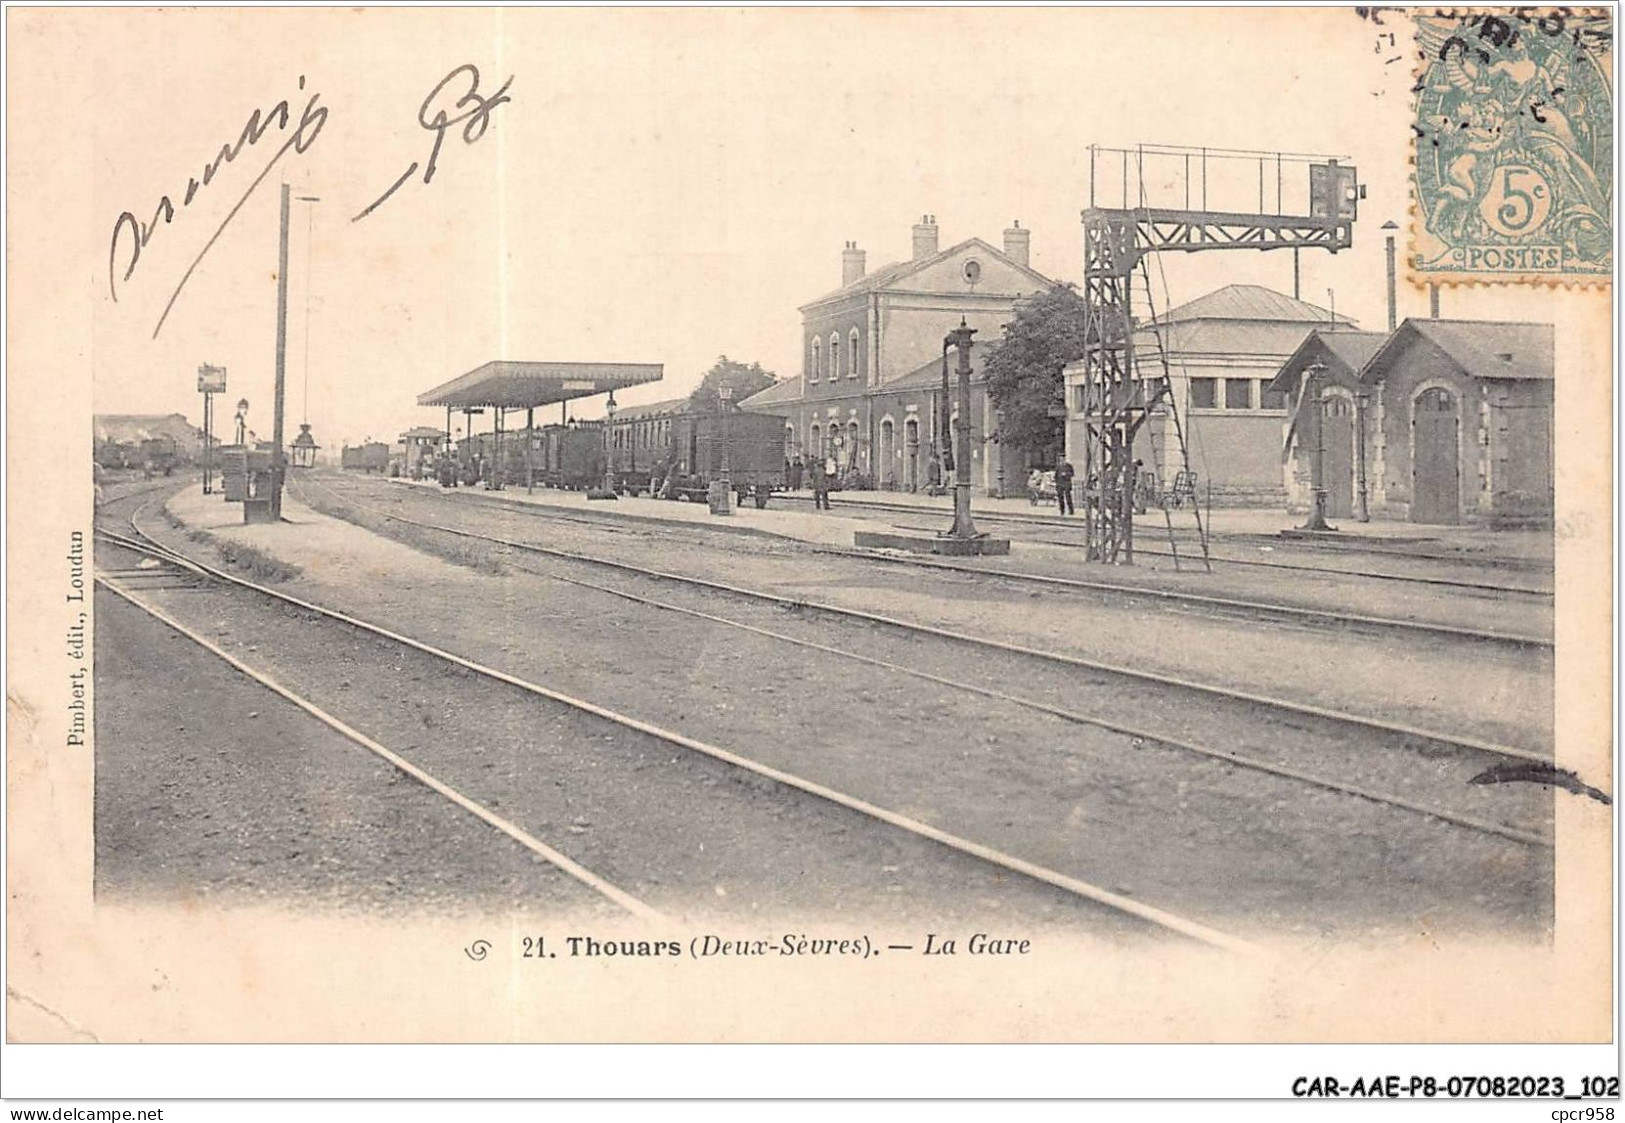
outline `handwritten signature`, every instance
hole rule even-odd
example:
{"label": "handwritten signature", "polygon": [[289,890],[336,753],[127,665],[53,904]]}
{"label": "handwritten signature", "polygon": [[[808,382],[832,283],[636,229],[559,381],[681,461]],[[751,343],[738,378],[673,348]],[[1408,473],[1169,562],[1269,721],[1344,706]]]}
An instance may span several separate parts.
{"label": "handwritten signature", "polygon": [[[151,335],[156,339],[185,287],[211,249],[277,164],[291,150],[298,156],[309,151],[323,131],[330,111],[320,103],[321,94],[312,92],[295,124],[289,101],[281,100],[267,112],[253,111],[236,140],[222,146],[215,158],[204,166],[199,176],[190,177],[178,207],[167,193],[158,200],[150,222],[144,222],[131,211],[122,212],[114,222],[109,248],[108,275],[110,296],[118,303],[120,285],[129,282],[160,224],[172,225],[178,212],[191,205],[222,171],[247,149],[256,147],[273,130],[286,136],[192,260],[169,297]],[[475,65],[459,65],[437,83],[419,109],[418,122],[435,136],[422,176],[425,185],[432,181],[447,131],[460,123],[465,144],[476,144],[489,128],[491,112],[511,99],[507,92],[513,81],[512,76],[488,99],[479,93],[480,75]],[[421,166],[415,160],[386,192],[352,219],[358,222],[390,198]],[[465,82],[466,87],[449,109],[434,107]],[[299,76],[299,90],[305,89],[306,78]]]}
{"label": "handwritten signature", "polygon": [[[271,157],[185,271],[166,304],[152,335],[156,338],[180,294],[206,254],[280,159],[291,149],[302,155],[313,145],[325,126],[329,109],[319,104],[320,93],[312,93],[293,131]],[[161,220],[166,226],[174,221],[176,208],[169,195],[161,196],[150,223],[142,223],[134,214],[126,210],[115,219],[109,253],[109,287],[113,300],[118,301],[118,281],[129,281]],[[204,166],[200,178],[190,177],[180,206],[189,206],[203,187],[209,186],[223,165],[233,162],[245,149],[256,145],[273,128],[286,132],[292,117],[289,103],[282,99],[266,115],[255,109],[235,142],[224,145],[213,161]],[[120,279],[117,268],[121,247],[126,247],[127,263]],[[299,89],[305,88],[305,77],[299,77]]]}
{"label": "handwritten signature", "polygon": [[[432,181],[447,130],[456,125],[463,124],[462,137],[465,144],[472,145],[479,141],[488,129],[492,112],[501,105],[511,101],[507,92],[513,81],[512,75],[488,99],[479,94],[480,72],[473,64],[465,64],[456,68],[437,84],[421,105],[418,114],[419,125],[434,134],[433,144],[423,171],[422,182],[426,185]],[[386,201],[419,170],[419,162],[414,160],[384,193],[351,219],[356,223],[369,215]],[[456,116],[449,115],[445,109],[437,109],[431,118],[428,113],[459,78],[466,82],[466,90],[451,106],[451,110],[464,110]]]}

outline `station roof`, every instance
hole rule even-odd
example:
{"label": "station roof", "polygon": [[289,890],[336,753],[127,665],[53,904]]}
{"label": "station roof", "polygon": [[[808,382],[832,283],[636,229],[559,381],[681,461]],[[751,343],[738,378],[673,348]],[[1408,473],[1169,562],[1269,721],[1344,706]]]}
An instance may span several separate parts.
{"label": "station roof", "polygon": [[492,407],[511,408],[538,407],[660,380],[663,376],[663,364],[490,361],[463,375],[417,396],[419,406],[441,406],[455,409]]}

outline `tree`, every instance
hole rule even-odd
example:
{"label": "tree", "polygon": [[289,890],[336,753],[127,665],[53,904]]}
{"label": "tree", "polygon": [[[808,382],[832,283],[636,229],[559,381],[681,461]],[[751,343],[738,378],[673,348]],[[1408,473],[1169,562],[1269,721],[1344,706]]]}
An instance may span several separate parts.
{"label": "tree", "polygon": [[745,398],[774,384],[777,380],[776,375],[753,362],[748,365],[734,361],[722,354],[704,376],[700,385],[690,396],[688,403],[690,409],[699,412],[716,412],[719,408],[719,390],[726,385],[731,389],[731,402],[736,405]]}
{"label": "tree", "polygon": [[1060,283],[1020,304],[1004,330],[1004,337],[993,345],[985,361],[987,389],[995,408],[1004,413],[997,432],[1000,444],[1038,452],[1061,444],[1064,419],[1053,415],[1064,407],[1065,395],[1062,368],[1084,355],[1084,302],[1072,285]]}

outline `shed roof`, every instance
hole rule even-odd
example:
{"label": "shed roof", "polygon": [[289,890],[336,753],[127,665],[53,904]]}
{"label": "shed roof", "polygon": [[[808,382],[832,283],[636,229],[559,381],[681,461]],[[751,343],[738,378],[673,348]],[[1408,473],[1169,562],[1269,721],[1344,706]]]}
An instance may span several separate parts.
{"label": "shed roof", "polygon": [[1524,322],[1416,319],[1406,319],[1366,363],[1361,372],[1361,380],[1368,383],[1382,380],[1409,344],[1420,338],[1432,344],[1467,374],[1484,379],[1553,380],[1555,363],[1555,333],[1552,325]]}
{"label": "shed roof", "polygon": [[1295,393],[1304,371],[1315,361],[1326,361],[1334,376],[1349,384],[1358,381],[1361,370],[1387,339],[1386,333],[1349,331],[1312,331],[1286,361],[1270,385],[1269,390]]}
{"label": "shed roof", "polygon": [[1329,310],[1256,284],[1229,284],[1171,309],[1162,319],[1171,322],[1205,319],[1220,319],[1305,322],[1326,324],[1355,322],[1345,314],[1334,316]]}
{"label": "shed roof", "polygon": [[490,362],[417,396],[418,405],[457,408],[499,407],[506,408],[537,407],[660,380],[663,376],[662,364],[548,362],[499,360]]}

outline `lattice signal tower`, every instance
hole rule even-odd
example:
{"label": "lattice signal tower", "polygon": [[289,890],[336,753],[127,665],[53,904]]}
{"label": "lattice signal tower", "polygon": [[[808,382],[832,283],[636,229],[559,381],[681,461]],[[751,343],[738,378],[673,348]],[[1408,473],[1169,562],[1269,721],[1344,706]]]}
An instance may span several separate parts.
{"label": "lattice signal tower", "polygon": [[[1296,282],[1298,250],[1323,249],[1333,253],[1352,247],[1352,230],[1363,189],[1345,158],[1283,152],[1143,145],[1130,149],[1090,147],[1089,207],[1082,212],[1084,231],[1085,369],[1082,413],[1086,423],[1084,476],[1088,557],[1110,563],[1132,564],[1136,473],[1133,444],[1141,426],[1160,405],[1179,413],[1171,389],[1166,350],[1158,341],[1162,371],[1148,377],[1136,369],[1133,276],[1144,272],[1148,315],[1157,324],[1146,258],[1151,253],[1292,249]],[[1220,202],[1236,202],[1238,171],[1250,181],[1253,164],[1257,171],[1256,210],[1209,210],[1209,172],[1226,174]],[[1288,214],[1285,168],[1308,168],[1307,214]],[[1121,194],[1116,208],[1097,205],[1097,197],[1112,189],[1101,175],[1120,171]],[[1150,206],[1153,195],[1160,201],[1183,199],[1183,207]],[[1272,171],[1276,189],[1271,210],[1267,182]],[[1176,426],[1188,468],[1183,426]]]}

